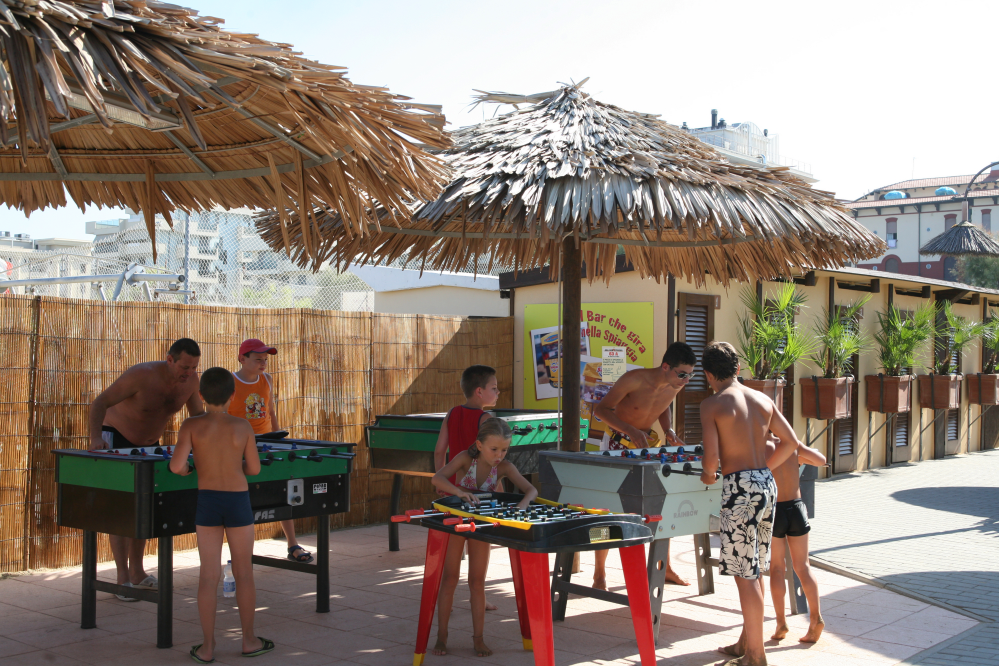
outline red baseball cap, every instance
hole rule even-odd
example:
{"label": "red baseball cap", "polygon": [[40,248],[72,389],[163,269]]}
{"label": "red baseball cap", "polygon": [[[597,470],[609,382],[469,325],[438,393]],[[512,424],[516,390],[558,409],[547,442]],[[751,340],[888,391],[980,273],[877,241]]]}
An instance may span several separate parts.
{"label": "red baseball cap", "polygon": [[260,339],[247,339],[240,344],[239,353],[240,356],[255,352],[258,353],[267,353],[273,355],[277,355],[277,349],[274,347],[265,345]]}

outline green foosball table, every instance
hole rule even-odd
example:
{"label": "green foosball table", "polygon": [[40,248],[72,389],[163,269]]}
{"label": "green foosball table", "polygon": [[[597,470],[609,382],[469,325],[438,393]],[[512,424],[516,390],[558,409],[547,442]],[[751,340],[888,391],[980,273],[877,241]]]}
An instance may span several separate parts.
{"label": "green foosball table", "polygon": [[[391,501],[390,516],[399,514],[403,475],[432,477],[436,471],[434,463],[434,452],[440,431],[446,417],[445,413],[406,415],[381,415],[376,417],[376,423],[367,427],[367,440],[373,469],[394,473]],[[523,475],[538,473],[540,469],[538,456],[541,451],[556,449],[560,440],[560,413],[541,410],[493,409],[489,412],[508,422],[514,432],[507,458]],[[389,523],[389,551],[398,551],[398,523]],[[588,427],[588,419],[580,419],[581,427]]]}
{"label": "green foosball table", "polygon": [[[96,591],[110,592],[157,603],[157,646],[164,649],[172,646],[173,536],[196,532],[197,472],[178,477],[167,469],[174,447],[90,450],[56,449],[57,513],[59,526],[84,530],[83,559],[82,629],[96,627]],[[316,563],[308,564],[273,557],[253,555],[253,563],[316,575],[317,584],[317,612],[329,612],[329,515],[349,511],[350,494],[349,478],[353,463],[352,444],[286,438],[277,433],[257,436],[257,447],[261,462],[261,474],[247,478],[255,524],[309,517],[317,517]],[[97,533],[143,539],[158,539],[158,590],[131,588],[96,579]]]}

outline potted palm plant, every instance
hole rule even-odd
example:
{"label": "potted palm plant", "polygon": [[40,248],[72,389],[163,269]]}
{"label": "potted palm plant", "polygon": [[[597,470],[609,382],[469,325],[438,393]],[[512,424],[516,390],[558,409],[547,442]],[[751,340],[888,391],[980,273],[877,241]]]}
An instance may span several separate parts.
{"label": "potted palm plant", "polygon": [[828,420],[849,417],[852,411],[853,356],[868,348],[871,342],[861,331],[858,319],[861,309],[870,299],[869,295],[851,305],[835,307],[833,311],[824,311],[823,316],[815,326],[813,332],[819,348],[809,359],[824,374],[804,380],[801,384],[803,417]]}
{"label": "potted palm plant", "polygon": [[950,301],[942,301],[942,306],[937,308],[935,316],[934,347],[935,357],[930,374],[918,376],[920,408],[929,409],[955,409],[960,407],[960,385],[964,375],[958,374],[959,363],[965,348],[981,335],[983,324],[953,314]]}
{"label": "potted palm plant", "polygon": [[999,404],[999,374],[997,374],[997,365],[999,365],[999,318],[991,317],[986,323],[982,324],[981,340],[983,348],[983,363],[982,372],[974,376],[969,376],[969,402],[973,404],[986,405],[994,405]]}
{"label": "potted palm plant", "polygon": [[794,316],[807,299],[790,281],[782,285],[773,299],[762,300],[753,288],[747,288],[743,291],[741,299],[746,308],[746,314],[740,318],[738,332],[740,355],[752,377],[741,381],[748,387],[765,393],[780,407],[783,403],[783,391],[786,385],[785,371],[801,358],[811,352],[814,347],[805,333],[794,321]]}
{"label": "potted palm plant", "polygon": [[915,364],[918,351],[934,332],[935,307],[929,302],[907,316],[893,304],[885,311],[878,311],[879,330],[874,336],[880,366],[884,373],[865,376],[868,410],[883,413],[905,413],[910,411],[912,376],[907,372]]}

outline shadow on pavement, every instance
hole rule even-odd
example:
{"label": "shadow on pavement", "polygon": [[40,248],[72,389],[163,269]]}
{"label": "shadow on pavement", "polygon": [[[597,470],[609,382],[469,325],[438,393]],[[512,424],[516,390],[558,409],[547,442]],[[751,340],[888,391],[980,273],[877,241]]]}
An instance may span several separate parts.
{"label": "shadow on pavement", "polygon": [[923,508],[956,513],[979,517],[983,519],[974,529],[988,533],[999,534],[999,491],[994,487],[952,487],[942,488],[924,487],[898,491],[890,495],[891,499]]}

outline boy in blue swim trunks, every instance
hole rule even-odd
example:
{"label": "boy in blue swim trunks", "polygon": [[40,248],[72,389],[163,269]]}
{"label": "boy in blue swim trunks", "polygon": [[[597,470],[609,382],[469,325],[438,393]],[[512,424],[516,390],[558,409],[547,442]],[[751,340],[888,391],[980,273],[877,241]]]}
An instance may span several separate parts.
{"label": "boy in blue swim trunks", "polygon": [[[744,618],[743,634],[737,644],[720,648],[723,653],[736,657],[725,666],[764,666],[766,662],[763,640],[764,597],[759,574],[770,566],[770,546],[777,489],[771,469],[776,468],[795,452],[798,441],[791,427],[769,397],[738,383],[739,358],[731,343],[713,342],[706,347],[702,357],[702,365],[708,383],[715,393],[701,402],[700,407],[704,449],[702,482],[708,485],[715,483],[715,475],[720,461],[723,483],[720,523],[721,550],[719,557],[720,574],[735,576]],[[767,439],[771,432],[779,438],[774,451],[768,455]]]}
{"label": "boy in blue swim trunks", "polygon": [[214,663],[214,631],[218,585],[222,570],[221,559],[223,536],[228,540],[242,632],[242,656],[256,656],[275,649],[272,641],[254,635],[255,590],[251,562],[254,542],[253,516],[246,477],[259,474],[261,468],[252,426],[244,419],[231,416],[226,412],[236,388],[232,374],[223,368],[210,368],[200,378],[200,391],[207,413],[187,419],[181,427],[170,470],[177,474],[186,475],[192,472],[187,456],[193,449],[194,463],[198,476],[198,500],[195,520],[201,564],[198,594],[198,608],[205,641],[191,648],[190,655],[196,663]]}

